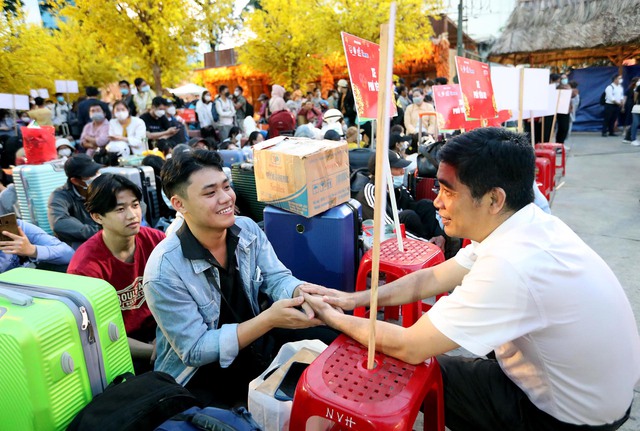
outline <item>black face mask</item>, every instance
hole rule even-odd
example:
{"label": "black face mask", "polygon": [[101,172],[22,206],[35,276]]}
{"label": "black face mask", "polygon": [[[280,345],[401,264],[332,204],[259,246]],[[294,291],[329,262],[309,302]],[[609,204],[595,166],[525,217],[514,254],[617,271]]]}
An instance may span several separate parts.
{"label": "black face mask", "polygon": [[225,91],[224,95],[226,96],[224,97],[229,97],[230,93],[229,91]]}

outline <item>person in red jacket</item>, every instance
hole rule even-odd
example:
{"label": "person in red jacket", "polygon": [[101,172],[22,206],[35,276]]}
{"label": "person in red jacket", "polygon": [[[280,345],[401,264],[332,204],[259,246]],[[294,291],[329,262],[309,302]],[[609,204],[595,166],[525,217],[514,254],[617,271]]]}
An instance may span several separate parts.
{"label": "person in red jacket", "polygon": [[155,246],[165,238],[164,232],[146,227],[141,227],[142,215],[141,205],[142,193],[138,186],[122,176],[111,174],[103,174],[94,180],[88,190],[86,208],[95,222],[103,228],[77,249],[67,269],[67,273],[87,276],[102,279],[108,282],[115,288],[118,295],[125,326],[134,363],[136,374],[152,369],[151,364],[155,350],[155,333],[157,325],[147,304],[142,287],[142,281],[147,261]]}
{"label": "person in red jacket", "polygon": [[268,134],[268,138],[271,138],[279,136],[285,132],[291,131],[291,137],[296,127],[295,119],[291,112],[287,110],[285,100],[280,97],[274,97],[269,101],[269,106],[271,113],[268,120],[269,127]]}

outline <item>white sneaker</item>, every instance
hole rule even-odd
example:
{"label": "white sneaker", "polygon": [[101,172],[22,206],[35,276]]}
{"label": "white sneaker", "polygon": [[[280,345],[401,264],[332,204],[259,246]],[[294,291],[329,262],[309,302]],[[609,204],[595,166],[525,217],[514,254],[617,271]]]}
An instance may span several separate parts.
{"label": "white sneaker", "polygon": [[632,142],[629,140],[624,139],[623,138],[622,143],[626,144],[630,144]]}
{"label": "white sneaker", "polygon": [[640,141],[636,140],[635,139],[632,143],[631,141],[631,145],[634,146],[640,146]]}

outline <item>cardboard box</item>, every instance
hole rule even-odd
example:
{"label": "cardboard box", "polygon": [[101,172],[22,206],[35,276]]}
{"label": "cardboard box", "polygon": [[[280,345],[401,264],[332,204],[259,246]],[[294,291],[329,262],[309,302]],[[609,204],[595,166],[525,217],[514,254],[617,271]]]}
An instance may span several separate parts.
{"label": "cardboard box", "polygon": [[254,146],[254,167],[258,200],[306,217],[311,217],[347,201],[350,197],[349,177],[348,147],[346,142],[300,138],[277,137],[263,142]]}

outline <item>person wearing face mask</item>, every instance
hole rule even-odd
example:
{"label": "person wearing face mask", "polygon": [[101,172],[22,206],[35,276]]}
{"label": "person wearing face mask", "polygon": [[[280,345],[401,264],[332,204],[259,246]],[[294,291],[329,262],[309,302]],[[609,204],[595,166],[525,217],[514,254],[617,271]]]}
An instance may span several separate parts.
{"label": "person wearing face mask", "polygon": [[128,108],[129,112],[131,116],[137,116],[137,110],[131,90],[131,86],[129,82],[125,80],[122,80],[118,83],[121,96],[119,100],[123,101]]}
{"label": "person wearing face mask", "polygon": [[83,129],[80,139],[80,143],[86,150],[87,155],[92,156],[99,148],[103,147],[109,143],[109,123],[106,119],[106,116],[101,105],[95,102],[89,109],[89,111],[91,122],[86,124]]}
{"label": "person wearing face mask", "polygon": [[[557,125],[555,142],[564,144],[569,132],[570,122],[571,124],[571,118],[570,113],[565,114],[557,113],[556,116],[556,123]],[[557,89],[566,89],[570,90],[569,82],[566,74],[562,74],[559,84],[557,85]]]}
{"label": "person wearing face mask", "polygon": [[[405,225],[405,229],[408,237],[434,243],[444,251],[445,241],[444,233],[436,217],[436,210],[432,201],[425,199],[415,201],[403,184],[404,180],[404,170],[410,165],[409,161],[399,156],[395,151],[389,150],[388,154],[394,189],[394,196],[397,206],[399,221]],[[362,205],[363,220],[374,218],[375,198],[375,154],[371,154],[368,164],[370,180],[358,194],[356,198]],[[393,216],[390,198],[388,194],[384,224],[393,224]]]}
{"label": "person wearing face mask", "polygon": [[620,112],[622,105],[623,107],[624,93],[622,75],[617,74],[612,77],[612,81],[605,89],[605,97],[604,114],[602,126],[602,137],[609,136],[618,136],[615,132],[615,124]]}
{"label": "person wearing face mask", "polygon": [[55,93],[55,103],[52,108],[52,123],[56,128],[59,132],[61,127],[64,124],[68,124],[68,119],[70,108],[69,104],[65,101],[63,93]]}
{"label": "person wearing face mask", "polygon": [[64,165],[67,182],[53,191],[49,198],[48,205],[48,221],[55,235],[62,241],[76,249],[93,235],[99,231],[100,227],[91,217],[85,207],[88,186],[99,176],[99,169],[103,166],[93,161],[87,154],[76,154],[67,159]]}
{"label": "person wearing face mask", "polygon": [[139,77],[134,80],[134,85],[136,86],[137,92],[133,97],[134,102],[136,110],[139,116],[147,112],[151,109],[153,100],[156,96],[156,94],[151,88],[149,84],[143,78]]}
{"label": "person wearing face mask", "polygon": [[233,96],[234,107],[236,111],[236,124],[241,126],[244,120],[247,115],[247,101],[243,94],[243,88],[237,85],[234,91]]}
{"label": "person wearing face mask", "polygon": [[86,94],[86,98],[78,103],[77,108],[77,117],[79,130],[83,129],[85,125],[91,121],[89,109],[96,104],[99,104],[102,108],[107,120],[111,120],[111,112],[108,104],[99,99],[100,93],[97,87],[89,86],[85,88]]}
{"label": "person wearing face mask", "polygon": [[119,100],[113,106],[114,117],[109,123],[109,129],[108,133],[110,142],[118,141],[126,143],[130,148],[131,154],[140,155],[147,149],[146,138],[146,126],[144,121],[139,118],[130,115],[129,109],[124,100]]}
{"label": "person wearing face mask", "polygon": [[213,103],[211,95],[209,91],[204,91],[199,99],[196,104],[195,109],[200,127],[201,132],[204,137],[212,135],[214,122],[213,113]]}
{"label": "person wearing face mask", "polygon": [[236,112],[233,101],[229,98],[230,92],[228,86],[222,84],[219,88],[219,96],[214,103],[219,119],[216,127],[219,133],[220,139],[225,140],[229,135],[229,133],[234,124],[236,116]]}
{"label": "person wearing face mask", "polygon": [[189,139],[187,130],[185,125],[185,121],[179,116],[177,114],[176,102],[171,99],[166,99],[167,103],[167,108],[165,114],[169,122],[170,127],[174,127],[178,129],[177,133],[168,139],[173,145],[173,146],[186,143]]}
{"label": "person wearing face mask", "polygon": [[146,136],[149,141],[154,141],[162,139],[169,139],[176,134],[180,130],[176,127],[171,125],[166,115],[166,113],[169,103],[162,97],[155,97],[152,101],[152,105],[151,110],[140,116],[140,119],[143,120],[146,126]]}
{"label": "person wearing face mask", "polygon": [[70,141],[65,138],[57,138],[56,141],[56,149],[58,154],[58,158],[65,160],[70,157],[74,153],[75,149],[75,143]]}
{"label": "person wearing face mask", "polygon": [[432,104],[425,102],[425,101],[422,91],[416,88],[412,93],[412,104],[408,106],[404,113],[404,124],[407,135],[411,135],[413,139],[412,145],[410,145],[409,152],[414,153],[417,148],[419,128],[420,122],[422,122],[422,134],[435,134],[436,130],[436,123],[435,116],[427,115],[420,117],[420,114],[431,112],[436,112]]}

